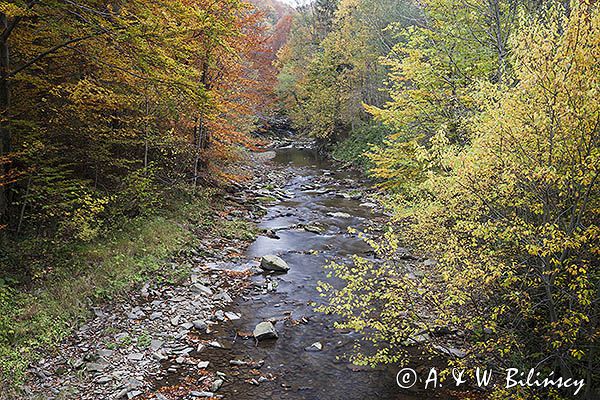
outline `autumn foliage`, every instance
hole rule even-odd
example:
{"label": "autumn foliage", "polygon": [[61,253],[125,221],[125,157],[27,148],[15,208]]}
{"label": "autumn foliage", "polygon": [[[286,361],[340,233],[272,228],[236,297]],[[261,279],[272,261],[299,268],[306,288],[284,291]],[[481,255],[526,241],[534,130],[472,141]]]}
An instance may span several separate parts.
{"label": "autumn foliage", "polygon": [[39,234],[51,236],[58,232],[63,239],[93,237],[105,221],[138,215],[156,208],[166,193],[173,190],[242,179],[233,164],[242,148],[255,144],[249,135],[257,121],[256,114],[270,103],[274,74],[271,65],[270,31],[263,12],[243,1],[182,0],[159,3],[143,1],[94,1],[83,4],[58,0],[44,2],[34,1],[0,2],[0,14],[3,31],[0,42],[3,53],[0,92],[2,146],[0,155],[3,169],[0,191],[0,214],[9,234],[22,233],[35,228]]}
{"label": "autumn foliage", "polygon": [[[379,67],[385,68],[387,101],[368,101],[366,96],[362,105],[372,118],[359,117],[376,127],[380,125],[391,132],[379,143],[366,144],[371,174],[381,190],[381,199],[393,217],[382,238],[371,232],[362,234],[377,252],[377,261],[356,256],[351,262],[330,264],[334,274],[346,283],[342,288],[323,283],[321,289],[330,302],[320,310],[341,315],[339,326],[361,332],[365,339],[352,355],[356,363],[371,364],[397,362],[407,365],[411,356],[408,343],[419,342],[426,354],[449,358],[451,367],[534,368],[541,373],[586,380],[580,398],[598,398],[600,306],[600,197],[599,104],[597,100],[600,75],[600,12],[595,1],[563,2],[427,0],[418,2],[418,10],[411,21],[396,21],[380,32],[393,40]],[[315,44],[323,50],[312,53],[293,36],[310,32],[298,22],[281,61],[280,90],[297,124],[318,138],[336,142],[352,131],[351,140],[368,140],[367,131],[343,124],[362,111],[348,93],[358,81],[345,79],[360,70],[359,50],[344,54],[365,37],[344,34],[344,22],[375,2],[340,0],[327,38]],[[573,392],[548,389],[518,388],[507,390],[499,386],[487,395],[499,399],[572,398]],[[406,245],[429,263],[409,262],[398,253]],[[366,25],[364,36],[374,35]]]}

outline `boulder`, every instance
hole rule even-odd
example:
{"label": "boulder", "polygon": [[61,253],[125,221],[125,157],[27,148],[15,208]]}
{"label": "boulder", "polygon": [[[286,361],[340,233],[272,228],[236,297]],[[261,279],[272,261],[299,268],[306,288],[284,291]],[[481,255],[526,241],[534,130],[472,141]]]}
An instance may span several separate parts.
{"label": "boulder", "polygon": [[274,255],[267,255],[262,257],[260,267],[264,270],[278,272],[286,272],[290,269],[287,263],[279,257]]}
{"label": "boulder", "polygon": [[277,331],[276,331],[274,326],[271,322],[265,321],[267,322],[262,322],[257,325],[254,330],[253,334],[256,340],[277,339],[278,337]]}

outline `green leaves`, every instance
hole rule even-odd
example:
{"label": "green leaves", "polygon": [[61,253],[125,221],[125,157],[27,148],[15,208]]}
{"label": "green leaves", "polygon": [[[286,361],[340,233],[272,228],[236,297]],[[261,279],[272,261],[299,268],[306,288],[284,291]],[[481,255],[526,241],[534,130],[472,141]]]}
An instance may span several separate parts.
{"label": "green leaves", "polygon": [[[600,12],[597,6],[573,1],[570,14],[565,14],[563,4],[557,2],[528,14],[521,12],[521,21],[511,28],[513,11],[502,1],[486,3],[498,6],[503,35],[512,34],[493,46],[482,35],[487,35],[480,2],[471,2],[473,8],[459,8],[455,1],[427,1],[427,26],[401,29],[402,40],[386,61],[391,69],[391,101],[384,107],[373,107],[368,110],[396,133],[367,153],[374,166],[370,171],[382,181],[393,222],[402,222],[401,226],[391,225],[396,238],[438,262],[424,268],[398,259],[393,248],[373,243],[374,250],[383,250],[390,261],[381,265],[356,258],[351,265],[332,265],[336,275],[347,283],[341,290],[329,289],[330,311],[338,313],[349,326],[376,331],[367,338],[392,352],[404,349],[395,341],[417,328],[427,331],[439,324],[463,331],[468,357],[460,363],[503,362],[526,366],[540,363],[549,370],[568,368],[574,376],[590,376],[592,386],[598,381],[598,359],[591,350],[598,346],[599,237],[600,193],[598,189],[600,107],[595,96],[599,84]],[[391,362],[386,352],[361,347],[360,359],[372,362]],[[501,43],[507,44],[505,55],[492,51]],[[511,397],[504,392],[497,392],[499,398]],[[488,26],[490,33],[499,27]]]}

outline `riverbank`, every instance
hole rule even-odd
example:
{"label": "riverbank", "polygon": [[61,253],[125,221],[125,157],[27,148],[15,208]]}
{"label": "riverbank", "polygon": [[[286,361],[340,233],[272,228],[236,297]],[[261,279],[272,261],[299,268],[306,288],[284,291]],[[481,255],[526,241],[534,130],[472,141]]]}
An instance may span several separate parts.
{"label": "riverbank", "polygon": [[[315,311],[324,301],[318,289],[321,281],[336,285],[343,284],[325,267],[331,263],[349,263],[356,256],[377,260],[373,249],[355,232],[368,231],[374,238],[381,234],[387,218],[373,199],[376,193],[358,170],[342,170],[311,148],[289,142],[260,156],[260,162],[254,162],[256,179],[225,196],[219,216],[223,220],[255,223],[258,235],[253,241],[248,237],[233,239],[200,231],[195,233],[199,239],[195,248],[169,261],[167,268],[184,265],[189,267],[177,282],[151,280],[122,299],[94,309],[95,317],[59,346],[59,352],[44,359],[31,370],[28,399],[110,399],[167,400],[201,398],[226,398],[248,400],[267,398],[296,400],[304,399],[357,400],[369,398],[416,400],[424,398],[451,399],[447,393],[423,392],[422,388],[402,392],[395,383],[399,366],[393,364],[372,368],[355,365],[350,361],[355,345],[365,337],[350,329],[337,329],[337,316]],[[264,271],[259,267],[264,256],[277,256],[283,260],[285,274]],[[269,326],[271,340],[259,340],[258,325]],[[409,258],[403,262],[419,265],[423,260]],[[414,363],[423,365],[417,346]],[[231,233],[240,234],[243,230],[233,229]]]}
{"label": "riverbank", "polygon": [[[74,398],[87,399],[108,398],[132,392],[138,387],[148,386],[164,355],[183,350],[161,338],[172,337],[178,340],[189,323],[206,319],[218,308],[223,308],[244,285],[246,280],[245,274],[208,273],[201,268],[206,263],[238,259],[258,232],[255,225],[264,211],[265,199],[257,194],[264,186],[275,186],[278,179],[276,172],[264,174],[264,166],[273,153],[252,153],[245,173],[254,174],[252,179],[225,192],[207,192],[193,202],[181,204],[168,213],[139,222],[104,242],[94,243],[94,247],[78,255],[90,266],[77,274],[48,282],[45,287],[30,292],[16,293],[12,303],[22,318],[12,324],[23,328],[15,332],[18,339],[17,345],[3,352],[4,383],[1,398],[19,399],[28,398]],[[20,381],[19,371],[38,358],[27,371],[23,393],[13,389]],[[29,303],[30,315],[25,312],[23,298]],[[212,295],[197,299],[204,291],[211,291]],[[159,340],[165,343],[159,350],[155,348]],[[245,202],[238,201],[236,196],[244,196]],[[16,372],[9,375],[10,367]]]}

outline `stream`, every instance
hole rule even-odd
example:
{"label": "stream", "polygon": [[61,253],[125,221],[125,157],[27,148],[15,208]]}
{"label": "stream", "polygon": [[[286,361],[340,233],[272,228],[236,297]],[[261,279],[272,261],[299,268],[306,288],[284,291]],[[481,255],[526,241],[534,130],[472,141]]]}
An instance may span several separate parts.
{"label": "stream", "polygon": [[[277,238],[260,235],[247,250],[245,264],[214,265],[214,268],[241,270],[258,265],[257,259],[265,255],[278,255],[291,266],[287,274],[261,274],[253,276],[250,290],[235,302],[232,310],[242,317],[238,320],[217,324],[214,331],[201,338],[218,341],[222,348],[206,348],[197,357],[210,362],[210,369],[224,374],[225,381],[217,393],[227,399],[308,399],[337,400],[394,399],[403,400],[432,398],[435,394],[402,391],[396,384],[397,365],[374,369],[357,367],[349,363],[345,355],[349,353],[358,337],[356,333],[333,329],[334,317],[313,311],[314,303],[323,301],[316,290],[318,281],[327,279],[324,267],[331,260],[346,260],[354,254],[368,255],[371,249],[360,239],[346,232],[349,226],[360,229],[383,220],[366,200],[357,195],[357,190],[367,188],[357,173],[346,171],[336,171],[330,163],[319,158],[311,149],[278,149],[274,162],[285,168],[289,178],[283,189],[284,200],[270,206],[259,227],[276,232]],[[249,337],[257,323],[268,320],[274,322],[279,335],[279,339],[257,342]],[[186,378],[180,372],[166,377],[163,386]],[[316,232],[310,232],[298,226],[311,223],[322,227]],[[323,346],[321,351],[307,351],[306,348],[319,341]],[[230,360],[240,361],[249,365],[231,365]]]}

